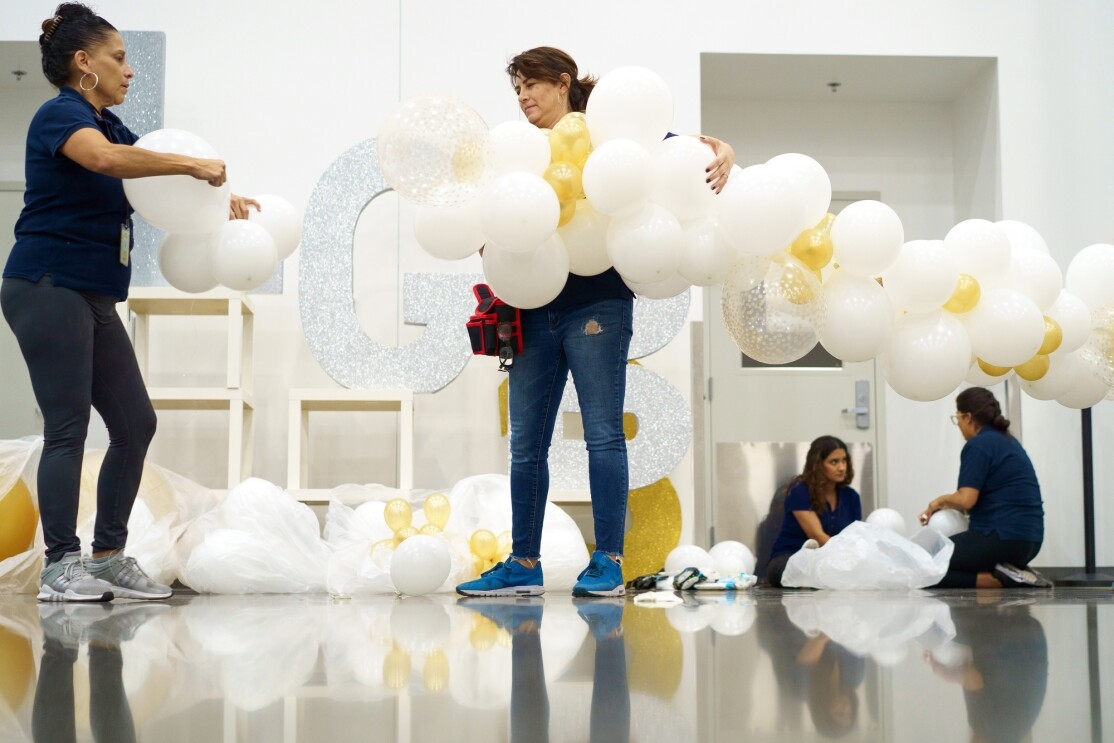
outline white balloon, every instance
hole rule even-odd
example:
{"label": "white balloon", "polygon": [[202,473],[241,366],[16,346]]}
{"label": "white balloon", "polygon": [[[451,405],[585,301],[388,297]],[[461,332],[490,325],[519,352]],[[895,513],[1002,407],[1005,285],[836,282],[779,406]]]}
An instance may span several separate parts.
{"label": "white balloon", "polygon": [[716,568],[714,559],[707,550],[692,544],[677,546],[668,553],[665,561],[664,570],[669,573],[676,573],[688,567],[694,567],[707,576],[713,574]]}
{"label": "white balloon", "polygon": [[907,529],[904,517],[896,510],[889,508],[877,508],[869,514],[865,520],[868,523],[883,526],[893,531],[902,536],[907,536]]}
{"label": "white balloon", "polygon": [[569,266],[568,253],[558,235],[554,235],[531,253],[503,251],[498,245],[488,243],[483,256],[483,270],[488,283],[496,295],[509,304],[522,309],[531,309],[545,305],[557,297],[567,281]]}
{"label": "white balloon", "polygon": [[790,180],[775,168],[765,164],[750,166],[729,179],[716,201],[719,226],[726,238],[740,252],[753,255],[770,255],[785,248],[808,225],[803,200],[799,191]]}
{"label": "white balloon", "polygon": [[838,269],[823,285],[822,290],[827,310],[826,318],[817,330],[818,340],[827,351],[837,358],[849,362],[867,361],[874,358],[884,351],[893,329],[894,321],[894,310],[885,290],[874,279],[850,274]]}
{"label": "white balloon", "polygon": [[981,219],[969,219],[955,225],[944,238],[945,245],[954,250],[958,258],[958,270],[975,278],[979,283],[981,288],[986,289],[1003,278],[1009,267],[1011,252],[1009,237],[1001,227],[989,221]]}
{"label": "white balloon", "polygon": [[694,606],[684,605],[674,605],[666,609],[666,618],[670,625],[679,632],[686,633],[695,633],[708,627],[715,618],[717,606],[710,604],[698,604]]}
{"label": "white balloon", "polygon": [[696,138],[689,136],[675,136],[658,143],[652,151],[654,160],[654,185],[650,200],[673,214],[680,221],[692,220],[710,215],[715,208],[716,195],[707,181],[708,175],[705,169],[715,156],[712,149]]}
{"label": "white balloon", "polygon": [[1044,253],[1049,253],[1048,246],[1037,230],[1025,223],[1014,220],[1002,220],[996,223],[1006,234],[1009,240],[1012,252],[1027,250],[1034,250]]}
{"label": "white balloon", "polygon": [[691,288],[691,283],[678,273],[674,273],[660,281],[648,283],[640,283],[624,278],[624,283],[638,296],[648,299],[667,299],[677,296]]}
{"label": "white balloon", "polygon": [[899,394],[909,399],[921,401],[938,400],[952,393],[963,381],[968,371],[971,358],[971,345],[962,323],[952,315],[941,310],[929,313],[904,315],[897,319],[887,350],[881,357],[884,377],[889,385]]}
{"label": "white balloon", "polygon": [[579,199],[576,204],[576,212],[572,219],[557,231],[568,251],[571,273],[584,276],[596,275],[610,268],[612,264],[607,254],[606,243],[607,230],[611,218],[595,209],[587,199]]}
{"label": "white balloon", "polygon": [[743,543],[732,540],[723,540],[712,546],[709,552],[721,577],[735,576],[741,573],[754,574],[756,559],[752,551]]}
{"label": "white balloon", "polygon": [[725,278],[738,253],[720,233],[713,218],[706,217],[701,219],[682,223],[684,246],[680,263],[677,269],[679,274],[694,285],[705,286],[721,283]]}
{"label": "white balloon", "polygon": [[[209,233],[217,230],[229,218],[230,186],[226,183],[218,187],[187,175],[166,175],[123,180],[124,191],[131,206],[151,225],[170,233]],[[208,143],[192,133],[177,129],[161,129],[145,134],[134,145],[157,153],[169,153],[203,159],[219,159],[218,154]]]}
{"label": "white balloon", "polygon": [[680,224],[674,216],[661,207],[654,204],[646,204],[639,212],[626,216],[616,217],[609,225],[607,235],[607,253],[616,270],[624,277],[640,283],[651,283],[662,280],[675,273],[680,262],[684,246],[684,235]]}
{"label": "white balloon", "polygon": [[1100,243],[1088,246],[1079,251],[1072,259],[1066,273],[1064,288],[1081,299],[1086,305],[1089,311],[1093,311],[1114,300],[1114,245]]}
{"label": "white balloon", "polygon": [[490,240],[508,252],[531,252],[553,235],[560,217],[560,205],[553,189],[540,175],[518,171],[496,176],[482,194],[479,207],[481,229]]}
{"label": "white balloon", "polygon": [[301,240],[303,222],[302,215],[288,200],[276,195],[264,194],[253,197],[260,203],[260,210],[248,206],[249,221],[262,225],[271,235],[275,243],[279,262],[286,260],[296,249]]}
{"label": "white balloon", "polygon": [[865,276],[878,276],[896,261],[904,241],[904,229],[896,212],[884,203],[872,200],[864,200],[850,204],[837,215],[832,225],[830,234],[833,245],[834,260],[843,270]]}
{"label": "white balloon", "polygon": [[390,574],[392,582],[399,593],[414,596],[419,596],[436,590],[447,580],[452,564],[450,553],[443,540],[435,536],[419,534],[409,537],[396,547],[391,559]]}
{"label": "white balloon", "polygon": [[1056,401],[1067,408],[1082,409],[1093,407],[1105,399],[1110,389],[1092,366],[1080,357],[1074,366],[1070,385],[1068,391],[1057,397]]}
{"label": "white balloon", "polygon": [[1056,300],[1062,288],[1063,274],[1058,264],[1049,254],[1034,250],[1020,250],[1012,253],[1010,265],[1005,278],[1005,285],[1026,295],[1042,310],[1051,306]]}
{"label": "white balloon", "polygon": [[1016,290],[1004,288],[993,288],[983,294],[975,308],[962,316],[969,335],[974,354],[989,364],[1002,367],[1014,367],[1027,361],[1035,355],[1043,342],[1045,331],[1044,316],[1031,299]]}
{"label": "white balloon", "polygon": [[262,286],[271,276],[278,265],[277,251],[272,236],[261,226],[247,220],[238,219],[226,221],[220,230],[218,239],[212,251],[213,274],[219,283],[233,290],[246,291]]}
{"label": "white balloon", "polygon": [[927,526],[948,537],[967,531],[968,527],[968,520],[966,516],[958,510],[950,508],[946,508],[937,511],[930,516]]}
{"label": "white balloon", "polygon": [[750,630],[756,620],[757,610],[755,604],[730,603],[715,605],[715,611],[710,625],[715,633],[726,636],[740,636]]}
{"label": "white balloon", "polygon": [[940,240],[915,240],[903,244],[896,261],[882,274],[884,288],[895,309],[919,313],[941,308],[955,291],[959,273],[957,255]]}
{"label": "white balloon", "polygon": [[413,598],[394,602],[390,609],[389,626],[389,635],[392,642],[414,656],[435,651],[444,648],[449,642],[453,627],[452,622],[444,607],[428,599]]}
{"label": "white balloon", "polygon": [[432,256],[446,260],[459,260],[475,254],[486,242],[481,225],[478,199],[454,206],[420,206],[416,209],[414,223],[414,234],[419,246]]}
{"label": "white balloon", "polygon": [[1044,313],[1058,323],[1062,332],[1062,341],[1057,353],[1070,353],[1082,347],[1086,342],[1091,331],[1091,320],[1090,311],[1082,299],[1065,289],[1060,291],[1056,300]]}
{"label": "white balloon", "polygon": [[551,153],[548,137],[537,127],[528,122],[513,120],[499,124],[490,130],[490,142],[493,174],[498,175],[518,171],[523,171],[542,176],[550,163]]}
{"label": "white balloon", "polygon": [[822,220],[830,207],[832,190],[830,179],[824,168],[814,158],[798,153],[785,153],[770,159],[766,164],[781,170],[792,184],[800,191],[804,206],[804,218],[806,226],[816,225]]}
{"label": "white balloon", "polygon": [[646,148],[633,141],[625,139],[616,139],[600,145],[589,156],[582,172],[582,182],[585,196],[597,210],[610,216],[622,216],[637,211],[649,199],[654,185],[652,160]]}
{"label": "white balloon", "polygon": [[1068,393],[1074,382],[1078,367],[1084,363],[1076,353],[1066,353],[1058,352],[1050,355],[1048,371],[1039,379],[1034,381],[1020,380],[1020,388],[1031,397],[1040,400],[1054,400]]}
{"label": "white balloon", "polygon": [[205,234],[166,234],[162,239],[158,249],[157,260],[160,271],[171,286],[188,293],[198,293],[207,291],[216,287],[219,283],[213,274],[212,253],[219,236],[219,231]]}
{"label": "white balloon", "polygon": [[602,76],[593,90],[586,107],[586,119],[593,147],[599,148],[602,144],[615,139],[631,139],[648,148],[666,136],[673,119],[673,96],[663,78],[651,70],[636,65],[618,68]]}

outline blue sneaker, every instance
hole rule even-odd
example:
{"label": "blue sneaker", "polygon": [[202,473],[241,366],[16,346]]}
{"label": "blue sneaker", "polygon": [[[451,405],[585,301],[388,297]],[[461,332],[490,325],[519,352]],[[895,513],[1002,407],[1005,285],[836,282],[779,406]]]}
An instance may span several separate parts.
{"label": "blue sneaker", "polygon": [[603,552],[594,552],[587,568],[578,576],[578,580],[572,590],[572,596],[583,597],[595,596],[600,597],[623,596],[626,592],[621,567],[617,562]]}
{"label": "blue sneaker", "polygon": [[542,567],[539,561],[532,569],[515,560],[508,559],[507,561],[498,563],[489,570],[482,573],[479,578],[458,585],[456,589],[459,594],[466,596],[536,596],[544,593]]}
{"label": "blue sneaker", "polygon": [[545,599],[537,596],[515,596],[511,597],[483,598],[462,598],[457,600],[457,604],[480,614],[508,633],[513,634],[538,631],[543,617]]}
{"label": "blue sneaker", "polygon": [[588,625],[592,634],[597,640],[618,637],[622,635],[622,619],[625,606],[625,598],[617,597],[613,598],[574,598],[573,603],[579,615]]}

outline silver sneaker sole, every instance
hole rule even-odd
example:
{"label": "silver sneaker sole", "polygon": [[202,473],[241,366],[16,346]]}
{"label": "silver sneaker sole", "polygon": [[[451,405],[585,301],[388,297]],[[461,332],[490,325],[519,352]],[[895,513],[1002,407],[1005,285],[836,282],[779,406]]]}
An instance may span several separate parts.
{"label": "silver sneaker sole", "polygon": [[41,585],[40,590],[37,596],[37,600],[41,602],[105,602],[112,601],[115,596],[114,591],[107,591],[100,594],[79,594],[68,590],[64,592],[60,592],[47,585]]}
{"label": "silver sneaker sole", "polygon": [[625,595],[625,585],[620,585],[615,588],[608,591],[593,591],[585,589],[573,588],[572,593],[573,597],[619,597]]}
{"label": "silver sneaker sole", "polygon": [[127,599],[156,600],[168,599],[173,596],[173,591],[159,592],[145,592],[120,586],[113,584],[113,592],[117,598]]}
{"label": "silver sneaker sole", "polygon": [[544,586],[518,586],[491,590],[485,590],[457,589],[457,593],[464,596],[473,597],[518,597],[539,596],[544,594]]}

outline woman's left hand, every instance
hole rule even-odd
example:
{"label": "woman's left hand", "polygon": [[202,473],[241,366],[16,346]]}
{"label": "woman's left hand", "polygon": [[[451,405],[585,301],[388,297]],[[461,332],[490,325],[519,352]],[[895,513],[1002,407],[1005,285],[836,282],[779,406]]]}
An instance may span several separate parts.
{"label": "woman's left hand", "polygon": [[261,210],[261,206],[258,201],[247,197],[232,194],[230,200],[230,210],[229,219],[249,219],[248,206],[254,206],[257,211]]}
{"label": "woman's left hand", "polygon": [[706,167],[707,182],[715,193],[720,193],[727,182],[730,172],[735,160],[735,154],[733,148],[727,143],[710,136],[700,135],[698,138],[712,149],[715,154],[715,159]]}

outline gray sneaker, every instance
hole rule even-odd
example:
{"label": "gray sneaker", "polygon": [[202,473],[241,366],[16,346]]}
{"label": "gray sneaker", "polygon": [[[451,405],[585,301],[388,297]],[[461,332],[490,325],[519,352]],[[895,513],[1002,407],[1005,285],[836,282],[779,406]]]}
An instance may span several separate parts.
{"label": "gray sneaker", "polygon": [[45,637],[71,649],[77,649],[83,641],[87,639],[90,628],[110,616],[112,611],[112,605],[107,603],[67,604],[53,603],[39,605],[40,625]]}
{"label": "gray sneaker", "polygon": [[173,590],[168,586],[157,583],[144,573],[134,558],[125,556],[122,551],[107,557],[87,560],[87,568],[90,574],[111,584],[113,592],[117,598],[125,598],[154,600],[170,598]]}
{"label": "gray sneaker", "polygon": [[80,552],[70,552],[61,559],[45,566],[41,573],[40,582],[40,591],[37,597],[39,601],[111,601],[114,597],[114,589],[112,585],[89,574]]}

